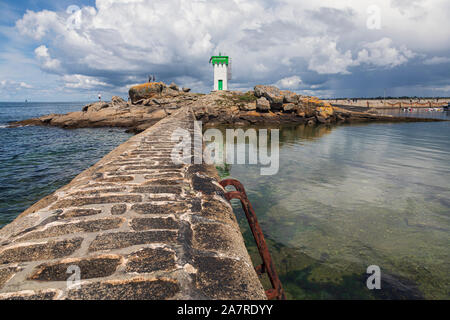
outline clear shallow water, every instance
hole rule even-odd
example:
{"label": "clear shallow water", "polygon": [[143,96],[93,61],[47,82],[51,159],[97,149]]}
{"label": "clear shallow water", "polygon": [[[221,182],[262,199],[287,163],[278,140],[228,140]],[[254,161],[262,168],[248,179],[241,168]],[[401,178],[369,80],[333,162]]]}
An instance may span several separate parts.
{"label": "clear shallow water", "polygon": [[95,128],[64,130],[59,128],[30,126],[18,128],[5,128],[8,122],[26,119],[52,113],[65,113],[80,110],[85,103],[0,103],[0,227],[12,221],[15,217],[37,201],[71,181],[75,176],[95,163],[110,151],[130,137],[123,129]]}
{"label": "clear shallow water", "polygon": [[[407,298],[450,299],[450,122],[431,123],[375,124],[353,126],[321,127],[287,126],[280,129],[280,170],[276,176],[260,176],[259,166],[250,165],[234,165],[220,169],[222,177],[229,174],[244,184],[269,243],[270,250],[289,299],[402,299]],[[243,234],[255,265],[260,264],[257,252],[240,205],[236,202],[235,206]],[[379,265],[382,273],[382,290],[371,291],[366,288],[366,268],[370,265]],[[441,113],[435,117],[450,118],[448,113]]]}
{"label": "clear shallow water", "polygon": [[[292,299],[401,298],[449,298],[450,200],[450,123],[373,124],[356,126],[322,127],[287,126],[281,129],[281,168],[276,176],[262,177],[257,166],[236,165],[221,171],[224,176],[227,172],[243,182],[259,218],[288,296]],[[47,127],[4,128],[7,122],[53,113],[63,113],[80,110],[85,103],[0,103],[0,227],[9,222],[29,206],[67,183],[80,172],[92,165],[112,149],[130,137],[120,129],[81,129],[69,130]],[[382,290],[374,292],[365,287],[365,269],[372,264],[380,265],[382,272]],[[254,261],[258,265],[258,255],[242,212],[236,204],[236,210],[247,246]],[[432,113],[434,117],[449,118],[448,113]]]}

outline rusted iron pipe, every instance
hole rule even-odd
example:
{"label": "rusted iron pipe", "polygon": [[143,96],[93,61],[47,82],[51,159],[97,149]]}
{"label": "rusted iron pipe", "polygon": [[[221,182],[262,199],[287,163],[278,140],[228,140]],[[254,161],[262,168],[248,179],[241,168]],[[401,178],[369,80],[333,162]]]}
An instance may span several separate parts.
{"label": "rusted iron pipe", "polygon": [[234,186],[237,191],[230,191],[225,193],[225,197],[229,202],[233,199],[239,199],[240,201],[246,216],[260,255],[263,262],[261,266],[256,267],[255,269],[258,274],[267,273],[273,289],[266,290],[266,295],[269,300],[273,299],[284,300],[286,299],[282,285],[277,273],[270,254],[262,231],[259,224],[254,210],[248,198],[243,185],[238,180],[232,179],[225,179],[220,182],[221,186],[225,188],[227,186]]}

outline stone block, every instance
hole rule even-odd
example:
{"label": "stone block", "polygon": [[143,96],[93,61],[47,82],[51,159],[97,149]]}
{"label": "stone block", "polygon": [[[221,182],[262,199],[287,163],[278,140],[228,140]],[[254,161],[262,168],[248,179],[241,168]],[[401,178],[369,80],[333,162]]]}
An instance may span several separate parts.
{"label": "stone block", "polygon": [[44,281],[65,281],[70,277],[71,273],[67,273],[68,268],[71,266],[78,266],[80,269],[80,275],[81,279],[87,279],[111,276],[116,270],[121,261],[121,257],[116,255],[105,255],[96,257],[81,259],[66,259],[58,262],[42,264],[35,268],[32,275],[28,278],[31,280]]}
{"label": "stone block", "polygon": [[167,229],[178,230],[179,227],[179,223],[172,218],[168,217],[170,218],[136,218],[132,219],[131,224],[131,228],[136,231],[141,231],[155,229]]}
{"label": "stone block", "polygon": [[146,231],[144,232],[125,232],[109,233],[98,235],[91,243],[89,247],[89,251],[94,251],[116,249],[123,248],[131,246],[155,243],[164,243],[168,244],[176,242],[177,232],[173,231]]}
{"label": "stone block", "polygon": [[83,240],[82,238],[73,238],[75,239],[56,241],[51,241],[44,243],[24,245],[6,249],[0,253],[0,264],[6,264],[16,262],[35,261],[39,260],[54,259],[69,256],[75,252],[80,247]]}
{"label": "stone block", "polygon": [[45,229],[41,231],[37,231],[31,232],[20,238],[19,240],[22,241],[33,239],[38,239],[61,236],[62,235],[77,233],[84,233],[95,232],[112,229],[119,228],[125,220],[122,218],[105,218],[107,219],[90,220],[73,223],[59,224],[60,225],[50,226]]}
{"label": "stone block", "polygon": [[128,262],[127,263],[125,271],[128,272],[144,273],[148,273],[156,271],[170,271],[176,268],[175,259],[175,253],[172,251],[160,248],[155,249],[149,248],[145,248],[130,254],[127,258]]}

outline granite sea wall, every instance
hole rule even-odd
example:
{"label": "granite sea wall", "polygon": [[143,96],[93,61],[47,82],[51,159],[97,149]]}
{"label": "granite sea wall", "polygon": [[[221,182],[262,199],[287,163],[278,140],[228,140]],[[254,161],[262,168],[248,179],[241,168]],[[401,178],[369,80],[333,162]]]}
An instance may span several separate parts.
{"label": "granite sea wall", "polygon": [[[92,167],[80,174],[70,183],[32,206],[11,223],[0,230],[0,299],[265,299],[265,293],[252,265],[231,207],[224,197],[224,190],[218,183],[217,171],[212,166],[191,164],[174,164],[171,158],[171,150],[176,143],[171,138],[173,131],[181,128],[193,134],[195,123],[194,113],[190,107],[183,107],[117,148]],[[69,282],[77,274],[82,282]]]}

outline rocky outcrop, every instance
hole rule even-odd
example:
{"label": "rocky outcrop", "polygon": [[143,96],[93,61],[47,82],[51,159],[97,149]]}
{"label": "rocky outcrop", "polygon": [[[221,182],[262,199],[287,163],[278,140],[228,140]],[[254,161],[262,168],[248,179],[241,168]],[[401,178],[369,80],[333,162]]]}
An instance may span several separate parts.
{"label": "rocky outcrop", "polygon": [[269,100],[264,97],[260,97],[256,102],[256,110],[259,112],[269,112],[271,108],[271,104],[270,104]]}
{"label": "rocky outcrop", "polygon": [[132,103],[135,103],[141,100],[147,99],[159,96],[162,92],[164,88],[166,88],[165,84],[161,82],[154,82],[150,83],[147,83],[131,87],[129,90],[129,96],[131,100]]}
{"label": "rocky outcrop", "polygon": [[183,88],[181,91],[175,83],[168,85],[162,82],[147,83],[131,87],[129,91],[129,96],[133,104],[141,104],[148,105],[154,98],[167,97],[176,97],[184,93],[190,92],[190,88]]}
{"label": "rocky outcrop", "polygon": [[139,105],[130,105],[121,99],[116,99],[108,103],[106,102],[99,102],[87,105],[81,111],[73,112],[66,114],[53,114],[17,122],[10,123],[10,127],[30,125],[47,125],[71,129],[75,128],[92,127],[122,127],[134,132],[136,128],[144,129],[149,127],[158,121],[166,117],[168,113],[164,109],[157,105],[151,105],[147,106]]}
{"label": "rocky outcrop", "polygon": [[237,91],[229,92],[213,92],[209,94],[197,94],[178,90],[172,85],[168,86],[162,83],[145,84],[131,88],[130,92],[135,100],[127,103],[119,97],[113,97],[111,102],[96,102],[83,107],[82,111],[69,113],[64,115],[52,114],[33,119],[11,123],[10,126],[36,125],[48,125],[66,128],[93,127],[124,127],[131,132],[138,133],[148,128],[158,121],[173,113],[177,109],[187,106],[191,107],[199,120],[208,126],[227,123],[241,125],[264,123],[303,123],[311,125],[350,122],[379,121],[437,121],[435,120],[385,116],[364,112],[355,112],[334,107],[329,104],[315,97],[303,96],[290,91],[282,91],[272,86],[256,86],[254,90],[245,93]]}
{"label": "rocky outcrop", "polygon": [[286,90],[282,91],[279,92],[283,95],[283,102],[286,103],[294,103],[294,104],[299,102],[299,101],[302,96],[290,91]]}
{"label": "rocky outcrop", "polygon": [[257,98],[265,97],[270,103],[270,106],[272,110],[281,110],[284,101],[284,97],[280,90],[274,86],[258,85],[254,87],[254,93]]}
{"label": "rocky outcrop", "polygon": [[174,83],[172,82],[169,86],[170,89],[177,91],[179,91],[179,87]]}
{"label": "rocky outcrop", "polygon": [[[263,288],[253,267],[231,205],[225,198],[225,191],[218,183],[217,170],[207,164],[175,163],[170,153],[178,142],[173,140],[172,133],[182,128],[192,135],[197,128],[191,107],[183,107],[144,132],[131,138],[93,166],[76,177],[72,182],[30,207],[11,223],[0,230],[0,299],[113,300],[212,299],[216,300],[229,299],[241,300],[266,298]],[[71,280],[76,271],[81,281],[78,285]]]}
{"label": "rocky outcrop", "polygon": [[[144,85],[138,91],[135,86],[129,91],[136,93],[135,98],[145,96],[150,98],[142,99],[134,102],[127,102],[121,98],[116,96],[112,97],[111,102],[97,102],[89,104],[83,107],[81,111],[64,114],[52,114],[40,117],[17,122],[10,123],[10,127],[30,125],[45,125],[54,126],[71,129],[75,128],[92,127],[122,127],[131,132],[137,133],[141,132],[181,107],[188,105],[197,99],[197,94],[187,93],[169,88],[164,83],[160,83],[151,90],[152,94],[147,95],[137,92],[146,86]],[[161,90],[158,94],[155,93]]]}

